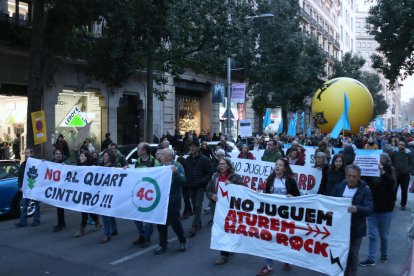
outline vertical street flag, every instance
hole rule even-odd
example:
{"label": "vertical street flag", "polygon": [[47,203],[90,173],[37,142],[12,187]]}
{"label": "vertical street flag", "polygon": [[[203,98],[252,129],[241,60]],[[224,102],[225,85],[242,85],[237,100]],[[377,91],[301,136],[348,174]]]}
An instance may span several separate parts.
{"label": "vertical street flag", "polygon": [[233,83],[231,87],[232,88],[231,101],[232,102],[240,103],[244,103],[245,101],[246,83]]}
{"label": "vertical street flag", "polygon": [[309,125],[307,132],[307,137],[310,138],[311,136],[311,129]]}
{"label": "vertical street flag", "polygon": [[379,115],[378,115],[375,120],[374,125],[374,127],[376,128],[376,132],[377,131],[383,132],[384,130],[383,125],[384,125],[383,121]]}
{"label": "vertical street flag", "polygon": [[306,113],[302,112],[301,117],[302,117],[301,124],[301,132],[304,133],[305,131],[305,114]]}
{"label": "vertical street flag", "polygon": [[348,112],[350,107],[350,103],[346,93],[345,91],[344,96],[344,108],[343,112],[339,118],[335,126],[331,132],[330,137],[336,139],[339,135],[342,130],[349,130],[351,129],[350,120],[349,122]]}
{"label": "vertical street flag", "polygon": [[279,136],[283,131],[283,119],[282,119],[279,125],[277,133],[278,133]]}
{"label": "vertical street flag", "polygon": [[296,112],[293,119],[292,130],[292,137],[296,136],[297,132],[297,126],[298,112]]}
{"label": "vertical street flag", "polygon": [[263,129],[264,129],[269,125],[271,124],[271,113],[270,108],[266,108],[265,117],[264,115],[263,124]]}
{"label": "vertical street flag", "polygon": [[46,128],[45,115],[43,110],[35,112],[31,112],[32,126],[33,130],[34,144],[37,145],[39,144],[47,141],[47,135]]}

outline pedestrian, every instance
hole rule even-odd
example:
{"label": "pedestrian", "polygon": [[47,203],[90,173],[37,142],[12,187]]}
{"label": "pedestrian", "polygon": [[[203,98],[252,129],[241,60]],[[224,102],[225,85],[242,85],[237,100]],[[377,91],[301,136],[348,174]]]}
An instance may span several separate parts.
{"label": "pedestrian", "polygon": [[211,160],[214,158],[213,152],[212,151],[208,146],[207,140],[206,142],[205,140],[201,142],[201,148],[200,150],[201,154],[202,154],[207,157]]}
{"label": "pedestrian", "polygon": [[344,143],[343,149],[339,153],[343,155],[345,163],[345,166],[349,165],[353,163],[355,159],[355,155],[356,155],[353,147],[351,146],[353,145],[345,144]]}
{"label": "pedestrian", "polygon": [[[278,159],[275,163],[274,169],[267,179],[266,184],[265,193],[284,195],[287,197],[295,197],[300,196],[300,192],[297,185],[293,172],[287,160],[285,159]],[[266,258],[266,265],[255,274],[258,276],[268,275],[273,273],[273,260]],[[291,268],[291,264],[285,263],[283,267],[283,271],[289,271]]]}
{"label": "pedestrian", "polygon": [[323,176],[318,192],[318,194],[320,194],[328,196],[332,196],[335,186],[341,183],[345,178],[345,166],[346,168],[344,157],[340,154],[336,154],[333,158],[331,167],[330,168],[327,173],[327,175],[325,172],[325,179]]}
{"label": "pedestrian", "polygon": [[318,143],[318,147],[315,151],[315,155],[319,152],[321,152],[325,154],[328,163],[330,162],[331,156],[330,151],[328,147],[328,143],[325,141],[323,140]]}
{"label": "pedestrian", "polygon": [[56,150],[59,150],[64,157],[64,161],[70,158],[70,152],[68,144],[64,138],[63,134],[59,134],[58,137],[58,139],[54,146]]}
{"label": "pedestrian", "polygon": [[111,134],[109,132],[105,134],[105,139],[106,140],[102,141],[101,146],[101,151],[103,151],[108,148],[109,145],[113,143],[113,142],[110,137]]}
{"label": "pedestrian", "polygon": [[91,154],[94,150],[95,152],[95,149],[89,138],[86,138],[83,143],[83,147],[84,145]]}
{"label": "pedestrian", "polygon": [[269,140],[267,143],[267,149],[265,150],[261,159],[263,161],[271,162],[275,162],[280,159],[283,158],[283,155],[279,149],[276,141],[274,140]]}
{"label": "pedestrian", "polygon": [[15,138],[12,142],[12,150],[14,154],[14,159],[19,160],[21,159],[20,152],[21,141],[20,138],[20,134],[18,133]]}
{"label": "pedestrian", "polygon": [[386,164],[380,164],[380,177],[376,177],[371,181],[370,188],[372,193],[374,209],[373,213],[368,218],[369,247],[367,259],[359,263],[360,266],[375,266],[375,256],[378,233],[380,237],[381,247],[381,255],[380,260],[383,264],[388,262],[388,238],[390,226],[393,214],[394,204],[395,206],[394,180],[391,175],[391,166]]}
{"label": "pedestrian", "polygon": [[[74,235],[76,237],[80,237],[84,235],[86,225],[88,221],[88,220],[89,215],[92,219],[94,223],[95,227],[94,231],[98,231],[102,226],[99,221],[99,216],[96,214],[89,213],[85,212],[81,212],[81,222],[80,227],[78,230]],[[85,151],[80,154],[78,163],[76,164],[79,166],[92,166],[94,161],[92,155],[88,152],[90,151]]]}
{"label": "pedestrian", "polygon": [[377,144],[374,143],[374,140],[371,136],[368,140],[367,144],[365,145],[365,149],[376,150],[378,150],[379,149]]}
{"label": "pedestrian", "polygon": [[166,148],[161,150],[160,158],[161,160],[161,164],[165,166],[171,166],[172,172],[172,177],[171,186],[170,190],[166,224],[158,224],[157,227],[159,234],[159,246],[154,250],[154,254],[158,254],[157,255],[165,253],[167,249],[168,240],[168,226],[169,224],[177,236],[180,244],[179,249],[180,252],[184,252],[187,248],[187,239],[185,236],[183,228],[180,220],[181,198],[181,187],[185,182],[185,174],[183,166],[179,163],[174,160],[174,152],[171,148]]}
{"label": "pedestrian", "polygon": [[[211,207],[211,213],[214,215],[215,206],[217,201],[217,197],[218,189],[219,185],[235,184],[240,185],[245,185],[243,181],[241,176],[235,172],[235,168],[233,166],[230,158],[222,158],[218,164],[218,171],[213,174],[211,179],[209,183],[206,188],[206,195],[213,203]],[[215,262],[216,265],[221,265],[227,263],[228,259],[231,253],[226,251],[221,251],[220,254],[221,256]]]}
{"label": "pedestrian", "polygon": [[[29,158],[34,156],[34,150],[31,148],[26,148],[24,152],[25,156],[25,160],[20,166],[19,172],[18,175],[18,184],[20,194],[22,192],[22,188],[26,163],[28,159]],[[17,227],[26,227],[27,225],[27,210],[30,200],[31,199],[22,197],[21,204],[21,209],[20,218],[19,222],[14,225]],[[34,209],[34,214],[33,221],[31,225],[32,226],[38,226],[40,223],[40,209],[39,202],[35,200],[33,200],[35,211]]]}
{"label": "pedestrian", "polygon": [[186,182],[185,186],[189,188],[189,192],[192,205],[193,209],[194,217],[191,228],[189,232],[189,237],[194,237],[201,228],[201,215],[202,207],[204,196],[204,190],[210,179],[213,172],[210,160],[199,152],[199,144],[197,139],[193,139],[190,145],[190,155],[186,159],[184,163],[184,168],[186,176]]}
{"label": "pedestrian", "polygon": [[[140,142],[137,147],[137,152],[138,158],[135,164],[135,168],[143,168],[156,167],[161,165],[151,154],[151,148],[149,144],[145,142]],[[139,246],[142,248],[148,247],[151,243],[151,236],[153,232],[153,224],[145,222],[139,221],[134,221],[135,224],[139,233],[139,237],[133,243],[133,245]]]}
{"label": "pedestrian", "polygon": [[[116,219],[113,217],[106,216],[102,215],[103,225],[104,236],[100,241],[101,244],[106,243],[110,241],[112,236],[114,236],[118,235],[118,231],[117,226]],[[110,149],[108,149],[104,151],[103,156],[103,162],[102,166],[110,168],[113,167],[117,167],[116,159],[117,159],[116,155],[114,150]]]}
{"label": "pedestrian", "polygon": [[351,218],[350,239],[349,251],[348,255],[347,264],[344,276],[353,276],[357,275],[359,249],[363,238],[366,234],[367,229],[366,220],[373,210],[373,203],[371,191],[365,182],[361,180],[361,170],[359,166],[355,164],[350,164],[345,169],[345,174],[346,178],[343,182],[336,186],[333,192],[333,196],[338,197],[344,197],[352,199],[352,204],[347,211],[352,214]]}
{"label": "pedestrian", "polygon": [[241,148],[241,150],[238,156],[238,158],[243,159],[248,159],[253,160],[255,159],[253,154],[249,151],[249,146],[248,148],[247,144],[243,144]]}
{"label": "pedestrian", "polygon": [[[54,226],[53,230],[54,232],[58,232],[62,230],[62,229],[66,227],[64,212],[64,208],[58,207],[57,208],[57,221],[58,219],[57,225]],[[66,157],[62,152],[61,150],[57,149],[56,148],[53,154],[54,154],[54,156],[51,162],[62,164],[68,164],[67,158]]]}
{"label": "pedestrian", "polygon": [[398,189],[401,186],[401,210],[406,210],[407,196],[410,177],[410,172],[413,168],[414,164],[413,156],[408,152],[406,152],[406,144],[403,140],[398,143],[398,151],[392,153],[392,156],[391,156],[394,167],[396,171],[397,182],[396,184],[395,195],[397,195]]}
{"label": "pedestrian", "polygon": [[128,164],[124,155],[118,150],[118,145],[115,143],[113,143],[109,145],[108,148],[109,149],[113,151],[114,151],[116,157],[115,166],[118,167],[127,167],[128,165]]}

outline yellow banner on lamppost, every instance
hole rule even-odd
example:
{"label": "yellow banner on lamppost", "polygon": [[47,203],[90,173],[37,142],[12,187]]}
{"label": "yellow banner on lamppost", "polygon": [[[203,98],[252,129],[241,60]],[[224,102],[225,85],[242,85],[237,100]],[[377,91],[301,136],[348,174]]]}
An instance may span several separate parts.
{"label": "yellow banner on lamppost", "polygon": [[32,123],[34,142],[34,144],[37,145],[47,141],[47,135],[46,128],[45,115],[43,110],[35,112],[31,112]]}

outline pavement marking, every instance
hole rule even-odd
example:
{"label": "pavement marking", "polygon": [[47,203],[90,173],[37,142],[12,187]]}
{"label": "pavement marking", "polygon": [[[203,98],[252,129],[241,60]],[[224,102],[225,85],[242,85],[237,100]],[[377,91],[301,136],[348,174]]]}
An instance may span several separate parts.
{"label": "pavement marking", "polygon": [[[138,257],[151,251],[158,247],[158,245],[154,245],[145,249],[129,255],[109,263],[110,265],[114,265],[114,266],[122,263],[132,259]],[[178,240],[177,236],[168,240],[168,243],[174,242],[174,241]]]}

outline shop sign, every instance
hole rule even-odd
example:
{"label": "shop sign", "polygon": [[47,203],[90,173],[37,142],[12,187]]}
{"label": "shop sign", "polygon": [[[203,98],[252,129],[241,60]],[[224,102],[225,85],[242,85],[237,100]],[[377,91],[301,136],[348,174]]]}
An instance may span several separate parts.
{"label": "shop sign", "polygon": [[79,107],[75,105],[72,109],[66,116],[62,122],[60,126],[65,127],[83,127],[88,123],[85,115],[80,109]]}

